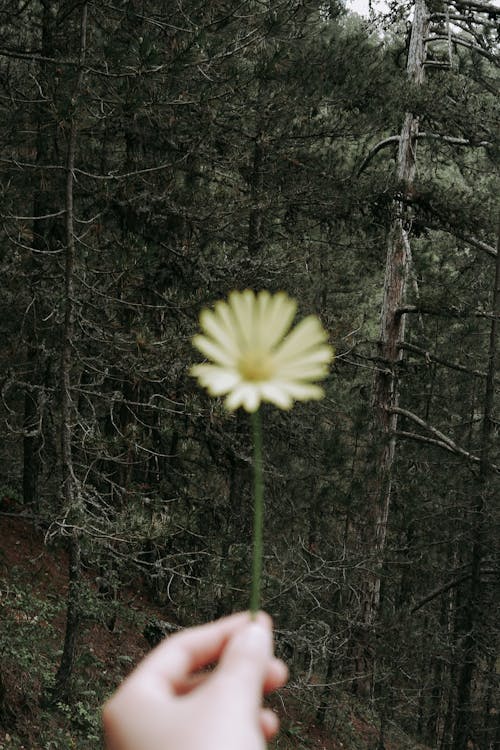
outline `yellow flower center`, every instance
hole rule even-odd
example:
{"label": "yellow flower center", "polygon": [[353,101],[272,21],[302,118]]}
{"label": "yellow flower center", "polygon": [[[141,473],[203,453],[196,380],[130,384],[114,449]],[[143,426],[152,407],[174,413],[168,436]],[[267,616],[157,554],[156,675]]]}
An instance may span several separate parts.
{"label": "yellow flower center", "polygon": [[269,380],[274,375],[276,368],[271,354],[267,352],[263,352],[258,350],[252,350],[244,353],[239,360],[238,365],[238,369],[242,376],[247,381],[262,381]]}

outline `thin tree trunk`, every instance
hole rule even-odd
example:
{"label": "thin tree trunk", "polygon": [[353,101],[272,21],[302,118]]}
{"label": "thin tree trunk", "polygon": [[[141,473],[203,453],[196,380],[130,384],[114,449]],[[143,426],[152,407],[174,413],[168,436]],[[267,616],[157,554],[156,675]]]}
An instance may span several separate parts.
{"label": "thin tree trunk", "polygon": [[440,709],[442,693],[443,664],[441,659],[434,657],[432,667],[432,673],[429,709],[426,721],[425,734],[423,738],[426,743],[431,747],[435,747],[437,743],[438,730],[440,715]]}
{"label": "thin tree trunk", "polygon": [[[355,691],[363,695],[372,695],[375,658],[372,643],[372,637],[380,599],[381,570],[383,562],[391,494],[391,474],[395,455],[397,415],[392,411],[398,404],[397,364],[402,356],[401,344],[405,335],[405,316],[397,313],[404,301],[409,269],[409,222],[407,199],[411,191],[415,174],[417,141],[419,125],[418,118],[409,111],[405,117],[399,141],[397,176],[401,196],[394,204],[394,217],[389,236],[386,264],[378,355],[384,366],[379,366],[375,371],[372,389],[373,420],[371,430],[371,444],[375,453],[370,457],[370,473],[367,484],[367,525],[364,536],[365,548],[373,563],[373,569],[366,577],[362,585],[360,626],[357,636],[355,668],[356,674]],[[420,85],[423,80],[429,13],[424,0],[416,0],[407,65],[407,75],[412,85]]]}
{"label": "thin tree trunk", "polygon": [[491,652],[488,657],[487,662],[487,672],[486,687],[484,697],[482,719],[483,731],[483,735],[479,744],[482,750],[493,750],[496,724],[496,702],[498,698],[498,676],[496,668],[496,664],[498,652],[497,644],[493,644]]}
{"label": "thin tree trunk", "polygon": [[263,134],[259,131],[254,140],[252,171],[250,179],[250,192],[251,204],[248,227],[248,248],[250,258],[254,258],[259,252],[262,242],[262,226],[263,214],[260,202],[262,200],[263,180],[263,159],[264,155]]}
{"label": "thin tree trunk", "polygon": [[[72,421],[73,407],[71,391],[71,372],[73,359],[74,309],[75,246],[73,204],[74,170],[77,135],[77,114],[74,109],[70,122],[66,167],[66,224],[65,283],[65,312],[61,369],[62,388],[61,395],[61,440],[62,486],[64,506],[67,514],[71,519],[78,511],[79,497],[72,456]],[[80,595],[81,579],[81,552],[79,534],[75,525],[71,532],[69,548],[69,581],[65,637],[61,660],[55,679],[52,695],[53,700],[68,702],[70,695],[70,687],[76,654],[77,642],[81,619]],[[75,103],[81,88],[86,44],[87,14],[87,2],[82,6],[80,48],[80,65],[74,93]]]}
{"label": "thin tree trunk", "polygon": [[[54,218],[36,218],[46,216],[53,211],[54,190],[47,190],[46,177],[41,169],[37,174],[34,190],[33,201],[32,250],[26,263],[26,276],[30,286],[31,296],[25,318],[27,345],[26,355],[27,379],[33,387],[26,390],[24,398],[23,439],[23,503],[38,510],[38,490],[40,466],[40,457],[39,453],[42,442],[40,431],[39,389],[42,388],[41,365],[39,358],[40,343],[39,317],[44,318],[44,310],[40,315],[37,287],[47,259],[39,254],[50,252],[54,243]],[[50,163],[51,149],[50,141],[54,134],[49,129],[47,122],[52,117],[47,111],[47,103],[43,101],[36,106],[36,152],[35,161],[37,165],[45,165]],[[53,18],[50,3],[44,3],[41,21],[41,56],[48,58],[53,57]],[[49,74],[46,63],[42,61],[40,65],[42,79],[46,80]]]}
{"label": "thin tree trunk", "polygon": [[325,721],[328,709],[330,705],[330,694],[331,690],[329,686],[332,681],[333,681],[335,674],[336,661],[334,652],[331,652],[328,659],[326,672],[324,680],[326,687],[322,694],[316,714],[316,721],[322,728],[325,724]]}
{"label": "thin tree trunk", "polygon": [[[23,503],[37,511],[39,506],[38,497],[38,487],[40,464],[39,450],[41,442],[38,425],[39,417],[36,398],[33,392],[27,390],[24,397],[23,442]],[[28,364],[29,370],[28,377],[33,385],[36,381],[38,365],[35,347],[30,344],[28,348]],[[30,330],[30,339],[32,332]]]}
{"label": "thin tree trunk", "polygon": [[498,351],[498,325],[500,318],[500,226],[498,226],[497,251],[494,281],[487,374],[485,388],[483,420],[482,425],[479,475],[476,501],[473,508],[473,539],[470,582],[463,626],[465,635],[462,652],[462,660],[457,691],[456,714],[455,727],[452,750],[466,750],[472,726],[472,708],[471,701],[472,683],[478,655],[479,626],[482,615],[481,610],[482,591],[481,574],[482,559],[486,551],[485,538],[485,518],[491,493],[489,489],[491,439],[494,425],[493,414],[494,398]]}

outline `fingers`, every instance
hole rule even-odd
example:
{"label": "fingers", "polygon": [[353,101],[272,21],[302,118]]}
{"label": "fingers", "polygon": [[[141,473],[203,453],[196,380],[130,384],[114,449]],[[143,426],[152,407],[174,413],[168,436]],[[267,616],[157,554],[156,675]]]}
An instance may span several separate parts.
{"label": "fingers", "polygon": [[[270,662],[264,680],[263,690],[264,694],[270,693],[284,686],[288,679],[288,670],[285,664],[277,658],[273,658]],[[213,675],[213,671],[209,670],[190,675],[172,682],[172,686],[176,696],[182,696],[187,695],[205,683]]]}
{"label": "fingers", "polygon": [[260,708],[264,684],[269,670],[269,665],[273,661],[272,650],[272,633],[268,623],[264,621],[253,621],[240,629],[227,645],[210,682],[211,687],[226,704],[232,713],[257,713]]}
{"label": "fingers", "polygon": [[[131,738],[149,733],[172,731],[186,731],[188,736],[191,716],[207,717],[224,727],[229,720],[234,727],[246,727],[253,732],[260,730],[266,741],[271,740],[279,730],[279,719],[270,709],[262,707],[262,695],[285,685],[288,675],[286,666],[273,656],[272,627],[270,618],[262,612],[252,619],[249,613],[240,613],[213,623],[181,632],[165,641],[150,653],[122,685],[105,707],[103,716],[108,744],[111,749],[113,740],[125,747],[136,747]],[[214,664],[218,665],[212,671],[205,668]],[[162,746],[150,742],[148,746]],[[137,746],[146,746],[142,741]]]}
{"label": "fingers", "polygon": [[260,717],[260,723],[262,732],[266,741],[270,741],[278,733],[280,724],[278,716],[270,709],[266,708],[261,710]]}
{"label": "fingers", "polygon": [[[184,630],[164,641],[146,657],[138,669],[144,674],[160,679],[177,693],[177,685],[182,685],[190,674],[218,660],[230,639],[240,630],[250,623],[250,613],[244,612],[230,616],[209,624]],[[271,620],[265,613],[258,613],[256,620],[261,626],[271,632]]]}
{"label": "fingers", "polygon": [[285,663],[279,659],[273,658],[268,665],[267,674],[266,672],[263,688],[263,692],[267,694],[282,687],[287,683],[289,675],[288,669]]}

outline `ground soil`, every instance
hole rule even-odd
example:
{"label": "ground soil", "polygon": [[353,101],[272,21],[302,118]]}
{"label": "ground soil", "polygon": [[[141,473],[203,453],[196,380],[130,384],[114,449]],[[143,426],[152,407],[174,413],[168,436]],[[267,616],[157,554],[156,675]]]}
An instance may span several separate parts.
{"label": "ground soil", "polygon": [[[64,604],[67,592],[68,562],[63,543],[51,541],[50,530],[37,528],[30,519],[15,513],[0,511],[0,620],[2,627],[15,628],[20,619],[36,618],[38,614],[14,610],[9,602],[9,587],[14,578],[18,587],[24,585],[41,601],[60,602],[59,610],[50,623],[37,618],[37,634],[47,627],[47,653],[57,654],[63,644],[65,621]],[[90,690],[98,680],[100,693],[111,693],[125,676],[149,649],[138,622],[156,619],[174,620],[174,615],[151,601],[142,581],[138,578],[131,586],[120,591],[120,606],[113,630],[109,630],[105,622],[88,621],[80,634],[83,669]],[[52,715],[42,711],[40,697],[42,686],[25,673],[20,677],[8,654],[0,654],[0,750],[39,750],[78,747],[67,731],[68,741],[39,744],[40,722],[45,722],[46,732],[60,735],[64,730],[64,716],[56,713]],[[358,714],[347,701],[343,707],[350,734],[345,736],[340,727],[334,732],[318,728],[290,690],[285,689],[270,700],[270,704],[282,718],[282,731],[273,746],[277,750],[308,750],[374,750],[378,743],[378,732],[374,725]],[[386,741],[386,750],[405,750],[409,746]],[[89,569],[86,574],[89,586],[95,586],[95,573]],[[2,716],[1,702],[9,709]],[[56,659],[52,669],[58,668]]]}

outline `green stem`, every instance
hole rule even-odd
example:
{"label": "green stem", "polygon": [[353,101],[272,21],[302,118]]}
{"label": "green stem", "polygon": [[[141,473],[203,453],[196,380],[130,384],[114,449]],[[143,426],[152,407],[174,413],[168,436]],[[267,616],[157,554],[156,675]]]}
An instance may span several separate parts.
{"label": "green stem", "polygon": [[262,433],[260,409],[251,413],[253,436],[254,458],[253,462],[254,480],[254,504],[253,537],[252,580],[250,607],[251,614],[255,616],[260,607],[260,596],[263,550],[263,507],[264,503],[263,480],[262,453]]}

